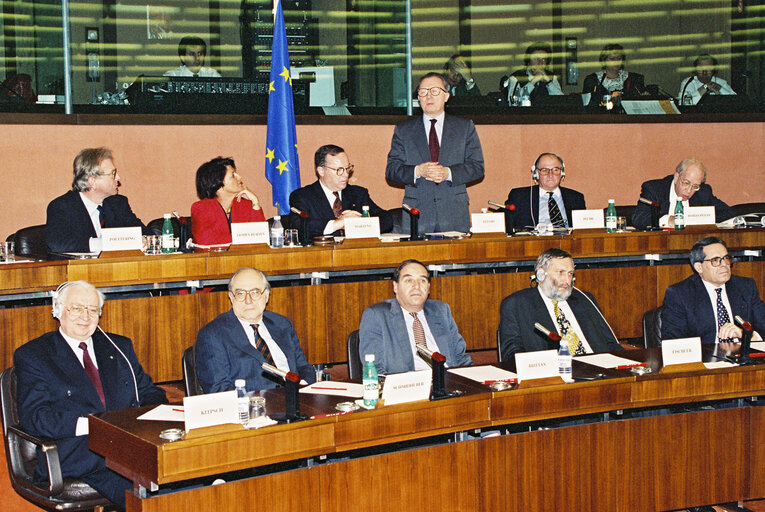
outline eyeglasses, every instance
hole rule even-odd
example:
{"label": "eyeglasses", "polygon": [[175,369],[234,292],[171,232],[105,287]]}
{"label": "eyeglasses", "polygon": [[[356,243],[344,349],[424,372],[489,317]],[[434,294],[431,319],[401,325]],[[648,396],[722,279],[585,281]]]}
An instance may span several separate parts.
{"label": "eyeglasses", "polygon": [[249,290],[237,289],[231,292],[236,301],[244,302],[248,296],[252,301],[256,301],[258,299],[264,294],[265,290],[254,288],[256,289]]}
{"label": "eyeglasses", "polygon": [[715,257],[707,259],[701,260],[710,263],[712,267],[718,267],[724,262],[729,266],[731,266],[733,261],[732,257],[730,255],[726,255],[722,257]]}
{"label": "eyeglasses", "polygon": [[117,169],[115,168],[114,170],[108,173],[102,173],[104,172],[98,173],[98,176],[109,176],[113,179],[116,179],[117,173]]}
{"label": "eyeglasses", "polygon": [[95,306],[73,305],[65,307],[69,314],[72,318],[78,318],[83,315],[87,312],[91,316],[96,316],[100,315],[102,310],[101,307]]}
{"label": "eyeglasses", "polygon": [[552,168],[541,168],[537,169],[537,173],[544,175],[552,174],[556,175],[561,174],[563,168],[559,167],[554,167]]}
{"label": "eyeglasses", "polygon": [[680,185],[684,188],[689,188],[693,190],[695,192],[699,190],[701,186],[700,184],[694,184],[691,182],[681,177],[680,181]]}
{"label": "eyeglasses", "polygon": [[419,88],[417,91],[418,97],[425,97],[429,92],[433,96],[439,96],[442,92],[447,93],[445,89],[438,87],[432,87],[427,89],[423,88]]}
{"label": "eyeglasses", "polygon": [[326,169],[328,169],[335,172],[338,176],[342,176],[345,172],[346,173],[350,176],[352,172],[353,174],[354,168],[354,166],[355,165],[351,164],[347,167],[343,167],[333,168],[326,166],[322,166]]}

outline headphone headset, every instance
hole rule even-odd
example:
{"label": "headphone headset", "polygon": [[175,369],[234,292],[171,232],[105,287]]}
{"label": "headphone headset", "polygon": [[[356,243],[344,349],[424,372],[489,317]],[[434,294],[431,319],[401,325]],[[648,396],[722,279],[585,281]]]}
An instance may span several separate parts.
{"label": "headphone headset", "polygon": [[63,304],[58,303],[58,300],[61,295],[68,287],[72,286],[73,282],[67,281],[58,286],[56,290],[52,292],[52,316],[57,319],[61,318],[63,310]]}
{"label": "headphone headset", "polygon": [[538,283],[539,283],[543,282],[546,278],[547,275],[545,270],[541,268],[538,268],[535,273],[536,279]]}
{"label": "headphone headset", "polygon": [[533,180],[538,181],[539,179],[539,174],[537,168],[538,163],[540,159],[544,156],[550,155],[555,157],[559,160],[561,168],[561,179],[565,178],[565,165],[563,159],[559,155],[550,152],[546,152],[539,155],[532,166],[531,171]]}

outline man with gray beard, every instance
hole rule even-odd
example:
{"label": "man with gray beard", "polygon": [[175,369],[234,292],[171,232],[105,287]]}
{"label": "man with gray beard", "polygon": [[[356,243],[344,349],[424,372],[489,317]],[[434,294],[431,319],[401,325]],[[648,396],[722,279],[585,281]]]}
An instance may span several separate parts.
{"label": "man with gray beard", "polygon": [[536,288],[523,289],[510,295],[502,301],[500,309],[500,344],[503,361],[512,360],[515,353],[559,348],[557,344],[551,344],[546,337],[534,328],[534,323],[539,323],[552,332],[557,332],[568,343],[572,355],[615,351],[621,349],[613,332],[603,316],[593,296],[574,287],[574,259],[568,252],[555,248],[544,250],[535,263]]}

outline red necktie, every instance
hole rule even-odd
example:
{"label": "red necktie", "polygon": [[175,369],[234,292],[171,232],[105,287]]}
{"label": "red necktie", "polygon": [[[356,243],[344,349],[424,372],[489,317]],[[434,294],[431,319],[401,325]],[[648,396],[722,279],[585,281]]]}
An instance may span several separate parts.
{"label": "red necktie", "polygon": [[106,403],[101,381],[98,371],[91,358],[88,351],[87,343],[83,341],[79,344],[79,348],[83,351],[83,360],[84,368],[95,388],[104,407],[106,407]]}
{"label": "red necktie", "polygon": [[438,162],[439,160],[440,147],[437,134],[435,124],[436,126],[437,119],[430,119],[431,126],[429,133],[429,148],[432,162]]}
{"label": "red necktie", "polygon": [[340,197],[339,192],[335,191],[333,193],[335,197],[335,200],[332,207],[333,211],[334,214],[336,219],[339,218],[342,213],[342,203]]}

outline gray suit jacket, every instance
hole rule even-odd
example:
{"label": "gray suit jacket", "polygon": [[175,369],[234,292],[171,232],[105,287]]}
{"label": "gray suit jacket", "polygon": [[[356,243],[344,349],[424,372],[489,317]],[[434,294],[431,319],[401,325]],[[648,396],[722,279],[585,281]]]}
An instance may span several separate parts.
{"label": "gray suit jacket", "polygon": [[[420,210],[419,233],[453,230],[467,232],[470,228],[469,201],[466,189],[467,184],[481,179],[484,174],[484,163],[480,141],[472,121],[446,114],[444,121],[439,158],[439,163],[451,169],[452,181],[445,181],[439,184],[421,178],[414,182],[414,166],[431,160],[427,138],[421,115],[396,126],[393,136],[386,169],[386,178],[389,182],[405,185],[405,194],[403,202]],[[408,222],[404,223],[408,230]]]}
{"label": "gray suit jacket", "polygon": [[[377,369],[380,374],[399,373],[414,370],[414,361],[402,309],[395,297],[373,305],[365,309],[361,320],[359,354],[363,364],[365,354],[374,354]],[[446,365],[452,367],[471,365],[473,361],[466,352],[466,344],[459,332],[448,305],[444,302],[428,299],[424,305],[423,310],[429,328],[441,353],[447,358]]]}

